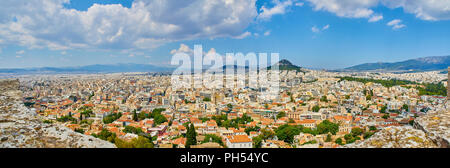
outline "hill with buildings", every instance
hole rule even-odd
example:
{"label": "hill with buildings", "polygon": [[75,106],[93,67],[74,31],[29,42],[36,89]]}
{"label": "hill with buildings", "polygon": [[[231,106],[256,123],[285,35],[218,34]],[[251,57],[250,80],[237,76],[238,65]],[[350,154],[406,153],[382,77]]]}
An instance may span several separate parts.
{"label": "hill with buildings", "polygon": [[289,61],[285,59],[280,60],[278,63],[277,63],[273,65],[268,67],[268,68],[266,69],[271,70],[274,65],[278,65],[279,68],[277,69],[282,70],[294,70],[298,72],[303,72],[301,67],[298,66],[293,64]]}

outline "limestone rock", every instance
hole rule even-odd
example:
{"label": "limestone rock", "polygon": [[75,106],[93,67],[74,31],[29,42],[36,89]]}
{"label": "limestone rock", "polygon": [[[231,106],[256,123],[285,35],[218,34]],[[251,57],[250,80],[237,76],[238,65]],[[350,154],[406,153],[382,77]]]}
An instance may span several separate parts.
{"label": "limestone rock", "polygon": [[22,98],[22,92],[18,90],[19,82],[18,80],[0,80],[0,148],[115,148],[115,145],[109,142],[98,139],[94,137],[85,135],[75,132],[68,128],[58,124],[49,124],[43,123],[37,114],[23,105]]}
{"label": "limestone rock", "polygon": [[415,129],[410,126],[392,126],[384,129],[378,132],[371,137],[365,140],[356,142],[352,144],[345,145],[344,147],[349,148],[434,148],[438,147],[423,131]]}
{"label": "limestone rock", "polygon": [[447,107],[440,107],[436,109],[429,111],[426,115],[416,118],[414,123],[414,127],[418,129],[423,130],[439,147],[446,148],[450,148],[450,109],[447,104]]}

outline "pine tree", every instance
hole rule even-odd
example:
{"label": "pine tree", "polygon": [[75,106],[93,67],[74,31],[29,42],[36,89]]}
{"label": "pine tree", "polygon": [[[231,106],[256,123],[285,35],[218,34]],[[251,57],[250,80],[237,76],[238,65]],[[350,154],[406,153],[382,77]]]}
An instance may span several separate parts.
{"label": "pine tree", "polygon": [[134,110],[133,113],[133,119],[134,121],[138,121],[138,116],[137,118],[136,110]]}
{"label": "pine tree", "polygon": [[186,148],[190,148],[191,145],[195,145],[197,144],[196,135],[195,129],[192,123],[191,125],[187,127],[186,138],[187,138],[186,141]]}
{"label": "pine tree", "polygon": [[193,124],[191,124],[191,128],[192,132],[191,130],[192,138],[193,139],[192,142],[195,146],[197,144],[196,133],[195,128]]}

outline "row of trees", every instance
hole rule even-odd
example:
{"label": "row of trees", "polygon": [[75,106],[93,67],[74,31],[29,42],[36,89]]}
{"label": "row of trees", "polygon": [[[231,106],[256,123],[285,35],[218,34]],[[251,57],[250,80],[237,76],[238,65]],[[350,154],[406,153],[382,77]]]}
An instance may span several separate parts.
{"label": "row of trees", "polygon": [[152,118],[154,119],[154,123],[157,125],[168,121],[166,117],[160,113],[163,111],[165,111],[165,109],[163,108],[156,108],[150,113],[140,112],[138,115],[136,110],[133,111],[133,119],[134,121],[138,121],[143,120],[147,118]]}
{"label": "row of trees", "polygon": [[[346,144],[349,144],[355,142],[357,140],[361,140],[360,136],[361,136],[365,139],[369,138],[375,133],[371,131],[366,131],[360,128],[353,128],[351,132],[351,133],[345,135],[344,138],[346,140]],[[339,142],[342,144],[342,141]],[[336,142],[336,143],[340,144],[337,142]],[[372,127],[371,129],[373,129]]]}
{"label": "row of trees", "polygon": [[153,148],[154,146],[153,142],[151,137],[148,137],[140,135],[136,138],[132,140],[129,142],[122,140],[116,136],[116,134],[109,131],[105,129],[104,129],[98,134],[90,134],[95,137],[103,140],[108,141],[115,144],[117,148]]}
{"label": "row of trees", "polygon": [[297,126],[285,124],[279,127],[275,131],[276,134],[278,138],[279,139],[289,143],[292,143],[294,139],[294,136],[300,134],[301,132],[305,133],[314,134],[312,135],[325,134],[330,133],[334,135],[339,131],[339,124],[333,123],[327,120],[325,120],[319,124],[316,129],[307,128],[300,125],[295,125]]}
{"label": "row of trees", "polygon": [[[253,119],[249,116],[245,114],[241,117],[238,117],[234,119],[228,120],[228,118],[226,114],[224,115],[219,115],[211,117],[212,120],[215,120],[218,125],[218,126],[227,128],[227,129],[231,127],[234,128],[238,129],[239,128],[239,124],[245,124],[251,122],[253,122]],[[210,120],[207,118],[202,118],[202,122],[204,120]]]}
{"label": "row of trees", "polygon": [[[441,83],[436,83],[438,84],[432,83],[427,83],[421,84],[416,82],[404,80],[399,80],[393,79],[389,80],[373,79],[362,78],[346,77],[341,77],[340,80],[355,81],[365,83],[371,82],[376,83],[378,83],[386,87],[390,87],[400,85],[405,85],[412,84],[423,85],[423,87],[419,86],[415,88],[419,91],[419,95],[439,95],[443,96],[447,95],[447,90],[445,86]],[[372,93],[370,97],[370,99],[373,95],[373,93]],[[411,87],[406,87],[409,88]]]}
{"label": "row of trees", "polygon": [[217,143],[224,147],[225,145],[223,143],[222,138],[216,135],[212,134],[207,134],[206,133],[205,138],[202,142],[202,143],[213,142]]}
{"label": "row of trees", "polygon": [[108,115],[103,118],[103,123],[108,124],[113,122],[118,119],[122,116],[122,114],[120,111],[119,113],[115,113]]}
{"label": "row of trees", "polygon": [[260,130],[261,134],[256,137],[253,138],[253,147],[256,148],[261,148],[262,144],[262,141],[269,139],[271,139],[275,137],[275,133],[274,132],[270,130],[265,128]]}
{"label": "row of trees", "polygon": [[393,79],[389,80],[375,79],[362,78],[346,77],[341,77],[340,80],[354,81],[361,82],[365,84],[366,83],[372,82],[373,83],[378,83],[384,86],[385,87],[391,87],[399,85],[416,84],[415,82],[404,80],[399,80]]}

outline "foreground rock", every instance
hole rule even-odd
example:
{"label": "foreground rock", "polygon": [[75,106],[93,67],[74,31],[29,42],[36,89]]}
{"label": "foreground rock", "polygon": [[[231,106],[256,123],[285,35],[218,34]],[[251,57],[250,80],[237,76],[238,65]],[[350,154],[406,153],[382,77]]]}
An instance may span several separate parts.
{"label": "foreground rock", "polygon": [[427,136],[425,132],[414,128],[410,126],[400,126],[394,127],[388,127],[378,132],[368,139],[344,146],[348,148],[437,148],[438,146]]}
{"label": "foreground rock", "polygon": [[24,106],[22,100],[22,92],[18,90],[19,82],[16,80],[0,80],[0,148],[115,148],[115,145],[109,142],[98,139],[94,137],[85,135],[75,132],[68,128],[57,124],[49,124],[43,123],[38,115]]}
{"label": "foreground rock", "polygon": [[436,110],[429,111],[426,115],[416,118],[414,123],[414,127],[423,131],[440,147],[445,148],[450,148],[450,109],[448,105],[448,103],[446,107],[437,108]]}
{"label": "foreground rock", "polygon": [[350,144],[343,147],[356,148],[450,148],[450,112],[449,105],[448,101],[446,105],[440,106],[433,110],[428,111],[426,115],[416,118],[414,122],[414,126],[389,127],[382,130],[374,135],[370,138],[363,141],[358,142],[354,144]]}

